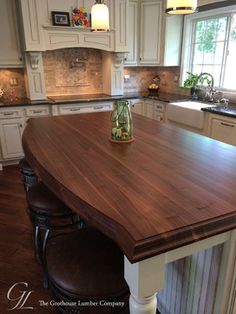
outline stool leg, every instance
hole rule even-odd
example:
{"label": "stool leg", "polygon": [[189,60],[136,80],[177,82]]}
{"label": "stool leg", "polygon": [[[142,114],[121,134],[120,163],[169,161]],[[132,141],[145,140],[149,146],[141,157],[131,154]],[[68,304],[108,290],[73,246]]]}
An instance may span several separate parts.
{"label": "stool leg", "polygon": [[34,238],[35,246],[35,255],[36,259],[40,265],[41,263],[42,265],[42,241],[40,231],[40,229],[38,225],[36,225],[35,228],[35,240]]}
{"label": "stool leg", "polygon": [[43,267],[44,277],[43,285],[46,290],[48,287],[48,279],[46,265],[46,247],[49,235],[50,230],[48,229],[46,229],[43,242],[42,251],[42,263]]}

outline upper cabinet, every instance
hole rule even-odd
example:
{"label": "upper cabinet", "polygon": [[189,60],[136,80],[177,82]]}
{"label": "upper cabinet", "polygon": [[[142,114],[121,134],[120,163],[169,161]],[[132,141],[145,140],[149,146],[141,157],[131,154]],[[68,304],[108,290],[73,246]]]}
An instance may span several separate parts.
{"label": "upper cabinet", "polygon": [[125,56],[125,64],[131,66],[156,66],[160,65],[171,66],[175,66],[179,65],[182,35],[183,16],[175,16],[173,17],[165,15],[164,10],[163,1],[159,0],[129,0],[129,20],[128,29],[129,43],[128,47],[129,52]]}
{"label": "upper cabinet", "polygon": [[182,44],[183,22],[183,15],[165,15],[165,34],[163,56],[163,65],[166,66],[179,66],[180,64],[180,60]]}
{"label": "upper cabinet", "polygon": [[140,43],[139,60],[141,65],[159,65],[161,62],[161,37],[162,25],[163,7],[162,0],[149,1],[141,0],[140,3],[140,23],[138,23],[140,26]]}
{"label": "upper cabinet", "polygon": [[106,0],[106,4],[109,8],[110,24],[110,32],[91,32],[91,28],[86,28],[70,26],[53,26],[51,14],[52,11],[67,12],[71,15],[73,9],[77,7],[84,7],[86,12],[90,13],[95,0],[66,0],[20,0],[25,41],[25,51],[42,51],[63,48],[78,47],[102,49],[108,51],[122,52],[127,51],[128,41],[127,33],[128,7],[128,0]]}
{"label": "upper cabinet", "polygon": [[0,40],[1,44],[0,55],[0,67],[19,67],[23,66],[21,51],[20,47],[18,34],[17,29],[18,31],[17,19],[16,8],[16,4],[14,0],[1,0],[0,21]]}

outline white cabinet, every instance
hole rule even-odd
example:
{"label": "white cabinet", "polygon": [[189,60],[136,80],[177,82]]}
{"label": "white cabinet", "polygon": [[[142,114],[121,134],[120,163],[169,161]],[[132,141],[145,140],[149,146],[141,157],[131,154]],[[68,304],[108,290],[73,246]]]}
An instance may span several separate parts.
{"label": "white cabinet", "polygon": [[132,112],[142,115],[145,115],[144,101],[141,99],[133,99],[129,101],[130,105],[131,111]]}
{"label": "white cabinet", "polygon": [[165,31],[164,48],[163,46],[164,52],[162,49],[163,59],[163,65],[166,66],[179,66],[180,64],[180,60],[182,44],[183,21],[183,15],[168,15],[166,14],[164,18],[165,22]]}
{"label": "white cabinet", "polygon": [[130,100],[131,111],[133,112],[144,116],[155,120],[160,122],[164,122],[165,120],[165,116],[166,104],[163,102],[156,100],[148,99],[142,100],[144,99],[133,99],[135,100]]}
{"label": "white cabinet", "polygon": [[2,158],[4,159],[8,159],[19,158],[23,156],[24,155],[22,147],[21,140],[22,135],[24,126],[24,120],[22,119],[15,119],[9,120],[11,119],[7,120],[4,120],[0,122],[0,136],[1,140]]}
{"label": "white cabinet", "polygon": [[53,107],[53,115],[62,115],[79,114],[86,113],[99,112],[112,111],[113,109],[113,102],[111,101],[106,101],[104,102],[92,102],[88,104],[82,103],[73,103],[75,104],[69,103],[71,104],[55,105]]}
{"label": "white cabinet", "polygon": [[139,6],[138,4],[138,0],[131,0],[129,1],[129,5],[128,12],[129,12],[128,17],[129,15],[128,24],[128,50],[129,52],[125,54],[125,60],[124,60],[126,65],[137,65],[138,61],[138,10]]}
{"label": "white cabinet", "polygon": [[128,23],[129,15],[128,17],[129,9],[129,4],[127,0],[115,0],[115,11],[114,9],[115,15],[115,51],[118,52],[123,52],[128,51]]}
{"label": "white cabinet", "polygon": [[162,23],[163,5],[163,1],[159,0],[129,0],[129,28],[128,32],[129,40],[129,46],[128,44],[129,51],[126,55],[125,60],[125,65],[150,65],[148,66],[159,65],[161,62],[161,41]]}
{"label": "white cabinet", "polygon": [[232,145],[236,145],[236,119],[227,117],[226,116],[222,117],[215,115],[210,115],[210,122],[209,126],[210,130],[210,137],[214,138],[215,139]]}
{"label": "white cabinet", "polygon": [[49,106],[45,105],[36,105],[38,106],[16,107],[0,108],[0,161],[5,162],[13,161],[19,159],[24,155],[22,145],[22,136],[25,125],[28,118],[51,115],[50,114]]}
{"label": "white cabinet", "polygon": [[163,1],[155,0],[129,0],[129,18],[128,27],[129,25],[128,33],[129,41],[128,48],[129,52],[125,56],[125,65],[130,66],[156,66],[160,65],[169,66],[178,66],[180,63],[180,58],[182,39],[183,16],[167,16],[164,12],[164,8]]}
{"label": "white cabinet", "polygon": [[163,5],[163,1],[156,0],[154,1],[147,1],[141,0],[140,17],[140,65],[159,65],[161,62],[161,41],[162,23]]}
{"label": "white cabinet", "polygon": [[146,116],[160,122],[164,122],[165,120],[166,103],[156,100],[146,99],[144,102],[145,112],[145,116]]}
{"label": "white cabinet", "polygon": [[21,52],[18,35],[17,17],[16,12],[16,7],[15,0],[1,0],[0,17],[0,40],[1,44],[0,53],[0,67],[22,67],[23,65]]}
{"label": "white cabinet", "polygon": [[4,108],[0,110],[0,131],[1,153],[1,159],[5,160],[10,159],[19,158],[23,156],[23,151],[21,142],[21,138],[23,131],[24,126],[24,122],[23,111],[19,108]]}

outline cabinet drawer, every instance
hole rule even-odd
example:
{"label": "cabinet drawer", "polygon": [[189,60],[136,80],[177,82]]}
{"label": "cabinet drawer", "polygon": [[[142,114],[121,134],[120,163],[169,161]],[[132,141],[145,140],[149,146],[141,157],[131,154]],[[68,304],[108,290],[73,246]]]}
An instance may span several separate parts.
{"label": "cabinet drawer", "polygon": [[216,119],[212,119],[211,130],[211,137],[218,140],[229,144],[236,145],[236,122],[226,120]]}
{"label": "cabinet drawer", "polygon": [[164,114],[160,112],[156,111],[154,113],[154,118],[155,120],[160,122],[164,122]]}
{"label": "cabinet drawer", "polygon": [[165,111],[165,105],[160,103],[155,103],[154,101],[154,107],[156,111],[163,112]]}
{"label": "cabinet drawer", "polygon": [[102,104],[104,105],[100,104],[102,105],[95,105],[92,107],[92,111],[94,112],[105,111],[112,111],[113,107],[113,105],[111,104],[104,104],[106,105]]}
{"label": "cabinet drawer", "polygon": [[106,111],[110,111],[114,108],[113,107],[112,103],[105,104],[101,103],[102,104],[93,104],[86,106],[81,105],[65,106],[60,106],[58,110],[59,114],[65,115],[72,114],[89,113],[93,112]]}
{"label": "cabinet drawer", "polygon": [[23,112],[21,109],[17,109],[9,108],[11,109],[4,108],[6,109],[1,109],[0,112],[0,119],[1,119],[18,118],[23,117]]}
{"label": "cabinet drawer", "polygon": [[58,108],[58,111],[60,115],[63,115],[76,114],[89,112],[89,108],[85,107],[78,106],[74,105],[76,106],[63,106]]}
{"label": "cabinet drawer", "polygon": [[43,107],[39,106],[41,107],[27,108],[25,109],[25,113],[27,117],[33,117],[42,116],[46,116],[50,114],[49,108],[47,107]]}

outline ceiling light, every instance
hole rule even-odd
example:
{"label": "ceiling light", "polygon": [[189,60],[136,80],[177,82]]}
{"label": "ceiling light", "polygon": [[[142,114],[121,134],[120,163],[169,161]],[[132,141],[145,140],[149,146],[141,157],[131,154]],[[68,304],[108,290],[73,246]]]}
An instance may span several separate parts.
{"label": "ceiling light", "polygon": [[92,6],[91,13],[91,30],[93,31],[100,32],[104,32],[109,30],[109,12],[108,8],[104,2],[103,0],[96,0],[96,3]]}
{"label": "ceiling light", "polygon": [[197,8],[197,0],[167,0],[167,4],[166,13],[171,14],[190,14],[196,12]]}

